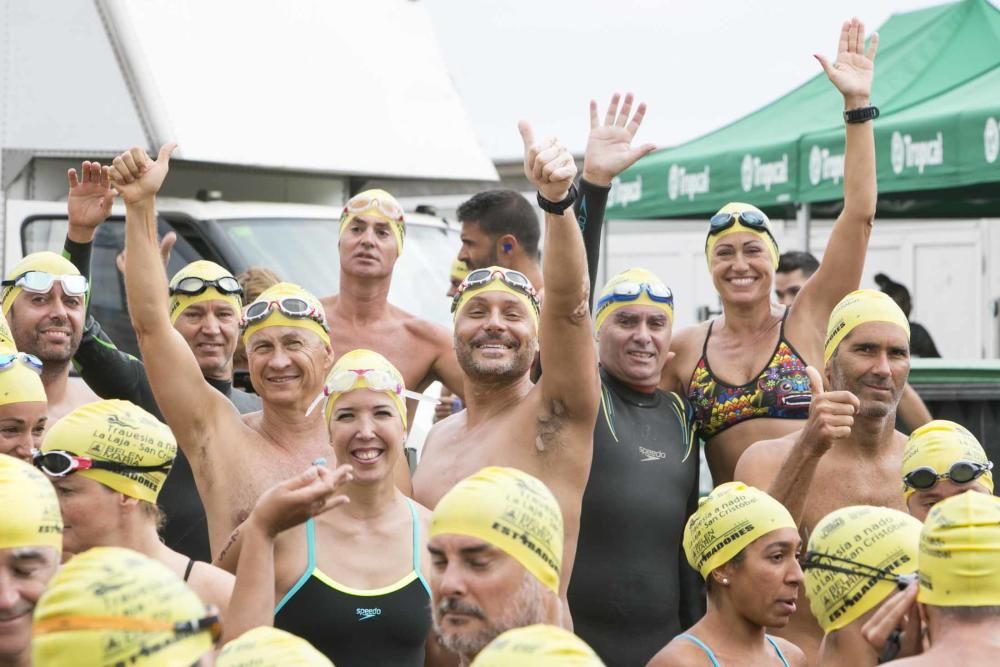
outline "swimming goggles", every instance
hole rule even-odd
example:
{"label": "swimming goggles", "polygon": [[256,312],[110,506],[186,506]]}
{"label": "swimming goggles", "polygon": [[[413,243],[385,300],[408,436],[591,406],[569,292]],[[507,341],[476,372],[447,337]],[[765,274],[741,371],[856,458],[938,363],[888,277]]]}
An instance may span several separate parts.
{"label": "swimming goggles", "polygon": [[354,214],[359,214],[373,207],[389,219],[399,222],[403,222],[404,218],[404,211],[398,205],[391,201],[387,201],[362,193],[350,199],[347,203],[344,210],[343,215]]}
{"label": "swimming goggles", "polygon": [[53,450],[46,452],[35,450],[33,454],[33,464],[49,477],[60,478],[82,470],[104,470],[117,473],[139,473],[168,472],[172,466],[172,461],[154,465],[144,466],[131,465],[110,461],[95,460],[88,457],[78,456],[70,452],[59,450]]}
{"label": "swimming goggles", "polygon": [[0,354],[0,372],[11,368],[19,358],[25,365],[41,374],[43,367],[43,362],[36,356],[26,353],[9,353],[5,354]]}
{"label": "swimming goggles", "polygon": [[180,637],[195,635],[206,631],[210,633],[214,644],[222,637],[222,628],[219,615],[215,609],[210,607],[206,616],[179,622],[142,618],[107,616],[59,616],[40,620],[33,625],[33,636],[64,631],[89,630],[113,630],[131,632],[168,632]]}
{"label": "swimming goggles", "polygon": [[284,316],[295,319],[311,319],[320,324],[325,331],[329,331],[324,313],[310,305],[306,300],[298,297],[284,297],[276,300],[264,301],[255,301],[244,310],[243,325],[244,329],[250,325],[265,319],[275,306]]}
{"label": "swimming goggles", "polygon": [[89,286],[88,280],[84,275],[72,274],[57,275],[46,272],[33,270],[28,271],[13,279],[0,281],[0,286],[7,287],[18,287],[29,292],[44,294],[50,292],[55,282],[60,281],[64,294],[72,296],[82,296],[86,294]]}
{"label": "swimming goggles", "polygon": [[181,294],[192,296],[200,295],[210,288],[214,288],[219,292],[223,294],[238,294],[242,297],[243,292],[242,288],[236,278],[229,276],[224,276],[215,280],[207,280],[199,277],[192,276],[181,279],[175,286],[169,288],[170,295]]}
{"label": "swimming goggles", "polygon": [[466,291],[480,288],[498,278],[509,287],[527,296],[536,313],[539,312],[537,292],[523,273],[509,269],[495,268],[474,269],[466,277],[454,295],[451,310],[452,314],[456,311],[462,296]]}
{"label": "swimming goggles", "polygon": [[335,375],[324,385],[322,393],[312,402],[306,412],[306,416],[309,416],[319,403],[332,394],[350,391],[360,379],[369,390],[380,392],[390,392],[402,397],[439,403],[438,400],[420,393],[406,390],[400,382],[388,371],[381,369],[348,369]]}
{"label": "swimming goggles", "polygon": [[613,302],[629,302],[637,300],[644,290],[653,302],[668,304],[672,307],[673,303],[673,296],[671,290],[662,283],[640,283],[628,281],[617,284],[612,288],[612,292],[600,298],[596,306],[597,313]]}
{"label": "swimming goggles", "polygon": [[[918,579],[917,573],[901,574],[896,574],[889,570],[825,553],[809,551],[805,555],[800,563],[803,570],[814,569],[829,571],[850,575],[893,582],[901,590],[905,589],[908,585]],[[840,562],[844,565],[836,565]],[[833,562],[824,562],[824,560]]]}
{"label": "swimming goggles", "polygon": [[940,474],[931,467],[918,467],[903,477],[904,486],[920,491],[932,489],[940,479],[948,479],[957,484],[964,484],[972,482],[993,468],[992,461],[984,464],[963,460],[959,460],[952,464],[948,471]]}

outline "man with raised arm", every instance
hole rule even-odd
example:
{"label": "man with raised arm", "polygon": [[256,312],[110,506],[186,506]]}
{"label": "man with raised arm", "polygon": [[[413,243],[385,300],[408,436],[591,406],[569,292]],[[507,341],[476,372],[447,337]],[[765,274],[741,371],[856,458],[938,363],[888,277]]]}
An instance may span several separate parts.
{"label": "man with raised arm", "polygon": [[113,160],[111,178],[126,205],[126,282],[129,309],[156,402],[190,463],[206,511],[212,552],[217,555],[230,534],[248,515],[261,491],[295,474],[317,458],[329,454],[328,436],[320,412],[306,417],[307,408],[321,390],[334,358],[321,305],[315,297],[297,286],[282,282],[265,291],[246,311],[244,334],[252,382],[263,400],[263,411],[241,416],[229,400],[207,382],[188,343],[170,322],[167,284],[157,248],[155,198],[168,171],[173,144],[167,144],[154,162],[141,148],[134,148]]}
{"label": "man with raised arm", "polygon": [[[495,266],[470,272],[463,282],[452,306],[455,319],[454,341],[459,362],[466,375],[465,388],[466,409],[434,425],[427,439],[422,459],[413,480],[415,499],[431,509],[458,481],[487,466],[509,466],[528,472],[543,481],[558,499],[564,517],[566,535],[560,593],[565,595],[579,531],[581,501],[591,465],[594,426],[599,398],[597,360],[592,339],[586,261],[583,240],[571,207],[577,193],[572,183],[577,170],[571,154],[555,140],[536,143],[530,126],[523,121],[519,126],[525,146],[525,173],[538,190],[538,202],[546,213],[545,306],[540,315],[534,289],[523,274]],[[528,374],[540,341],[544,375],[533,385]]]}

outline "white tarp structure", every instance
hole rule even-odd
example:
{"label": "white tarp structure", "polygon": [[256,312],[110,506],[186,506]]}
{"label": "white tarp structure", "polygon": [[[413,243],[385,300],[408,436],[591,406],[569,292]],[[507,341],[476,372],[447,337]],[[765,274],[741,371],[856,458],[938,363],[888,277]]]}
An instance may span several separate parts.
{"label": "white tarp structure", "polygon": [[423,3],[406,0],[367,0],[360,2],[249,0],[61,0],[55,2],[0,1],[0,147],[58,151],[112,152],[140,142],[151,148],[171,139],[179,143],[178,157],[195,162],[330,174],[430,179],[496,180],[496,171],[480,145],[451,80]]}

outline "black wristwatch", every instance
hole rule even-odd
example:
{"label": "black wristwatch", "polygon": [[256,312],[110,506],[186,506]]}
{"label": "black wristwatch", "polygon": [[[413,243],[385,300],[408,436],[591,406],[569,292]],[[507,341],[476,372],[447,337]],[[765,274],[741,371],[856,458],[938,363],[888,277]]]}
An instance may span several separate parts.
{"label": "black wristwatch", "polygon": [[879,108],[873,105],[850,110],[844,112],[844,118],[845,122],[851,124],[862,123],[879,118],[880,113]]}
{"label": "black wristwatch", "polygon": [[560,215],[576,201],[579,193],[576,185],[573,182],[566,197],[560,201],[556,202],[552,202],[543,197],[540,192],[537,195],[537,203],[542,210],[551,214]]}

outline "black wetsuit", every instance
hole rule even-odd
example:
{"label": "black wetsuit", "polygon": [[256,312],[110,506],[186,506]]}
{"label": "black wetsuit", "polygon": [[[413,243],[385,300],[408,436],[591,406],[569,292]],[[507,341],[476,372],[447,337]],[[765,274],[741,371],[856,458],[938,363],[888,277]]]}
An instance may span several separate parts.
{"label": "black wetsuit", "polygon": [[[164,421],[163,417],[156,403],[142,362],[131,355],[117,348],[88,310],[80,345],[73,359],[74,365],[82,378],[100,398],[128,400]],[[178,451],[173,467],[161,491],[157,502],[167,519],[161,534],[167,546],[195,560],[212,562],[205,512],[195,484],[190,464],[182,452]],[[261,410],[261,398],[233,387],[231,381],[205,378],[207,382],[230,400],[241,414]],[[66,239],[63,253],[85,276],[90,274],[91,244],[80,244]]]}
{"label": "black wetsuit", "polygon": [[659,390],[649,395],[629,388],[601,368],[601,405],[595,429],[593,463],[582,503],[580,533],[568,598],[576,633],[594,649],[609,667],[644,665],[676,635],[697,621],[705,611],[700,576],[688,566],[681,547],[685,523],[698,504],[699,447],[692,430],[693,412],[683,397]]}

